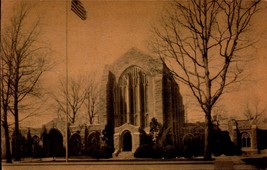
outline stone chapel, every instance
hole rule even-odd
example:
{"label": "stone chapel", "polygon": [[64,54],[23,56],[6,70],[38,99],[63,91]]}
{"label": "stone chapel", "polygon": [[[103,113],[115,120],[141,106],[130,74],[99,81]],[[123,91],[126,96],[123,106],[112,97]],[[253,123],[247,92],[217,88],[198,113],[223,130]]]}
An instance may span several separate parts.
{"label": "stone chapel", "polygon": [[142,145],[142,136],[144,133],[148,134],[150,129],[149,125],[152,118],[156,118],[159,123],[167,125],[170,130],[168,136],[168,140],[173,147],[180,148],[182,144],[182,130],[185,120],[183,100],[179,90],[179,86],[168,69],[159,59],[155,59],[135,49],[131,49],[111,65],[106,66],[101,84],[100,108],[99,112],[103,115],[99,115],[100,119],[100,124],[110,123],[114,129],[114,142],[115,152],[125,152],[123,151],[134,152],[140,146]]}

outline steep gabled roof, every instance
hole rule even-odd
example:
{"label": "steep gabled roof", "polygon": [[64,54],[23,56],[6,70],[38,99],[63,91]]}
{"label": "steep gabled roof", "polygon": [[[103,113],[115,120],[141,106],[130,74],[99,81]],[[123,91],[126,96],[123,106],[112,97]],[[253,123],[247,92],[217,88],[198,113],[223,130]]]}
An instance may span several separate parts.
{"label": "steep gabled roof", "polygon": [[114,74],[117,75],[121,75],[124,70],[131,66],[135,66],[134,65],[141,67],[148,75],[152,75],[160,73],[162,70],[162,62],[142,52],[135,48],[132,48],[129,50],[114,62],[109,66],[109,70]]}

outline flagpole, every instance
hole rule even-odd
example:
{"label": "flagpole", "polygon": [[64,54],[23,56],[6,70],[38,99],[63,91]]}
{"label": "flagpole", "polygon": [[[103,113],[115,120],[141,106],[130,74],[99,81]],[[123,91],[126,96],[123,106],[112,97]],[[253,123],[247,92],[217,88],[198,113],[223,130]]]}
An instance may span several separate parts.
{"label": "flagpole", "polygon": [[[69,9],[68,2],[69,0],[64,1],[66,2],[66,45],[65,43],[66,47],[66,122],[66,136],[66,162],[68,162],[68,129],[69,129],[68,125],[68,121],[69,109],[68,104],[69,106],[68,99],[68,68],[68,32],[68,13]],[[71,10],[75,13],[83,20],[87,19],[86,18],[86,12],[84,8],[79,0],[72,0],[71,3]]]}
{"label": "flagpole", "polygon": [[66,0],[66,122],[65,120],[66,124],[66,130],[65,134],[66,132],[65,138],[66,136],[65,140],[66,144],[66,162],[68,162],[68,116],[69,112],[68,101],[68,0]]}

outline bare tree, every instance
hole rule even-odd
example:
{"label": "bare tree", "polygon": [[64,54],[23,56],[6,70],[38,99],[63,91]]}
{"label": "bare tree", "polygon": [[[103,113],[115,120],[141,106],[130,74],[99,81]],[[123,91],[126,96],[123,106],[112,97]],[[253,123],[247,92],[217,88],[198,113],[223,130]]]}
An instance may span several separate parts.
{"label": "bare tree", "polygon": [[157,38],[153,46],[155,51],[177,79],[188,87],[204,112],[206,125],[205,134],[204,159],[211,159],[211,145],[210,145],[212,130],[212,125],[211,112],[213,107],[224,91],[226,87],[234,83],[242,80],[244,71],[243,62],[251,59],[241,55],[244,50],[252,46],[255,41],[249,37],[247,33],[251,25],[252,18],[258,10],[258,5],[261,0],[250,0],[246,1],[240,0],[189,0],[187,1],[176,1],[172,2],[170,7],[167,12],[166,16],[163,16],[161,27],[153,28]]}
{"label": "bare tree", "polygon": [[[28,96],[32,96],[39,97],[40,95],[39,87],[38,83],[43,73],[49,69],[49,65],[46,59],[46,55],[48,51],[48,49],[40,46],[38,40],[40,32],[39,27],[39,19],[35,22],[30,22],[33,24],[28,24],[31,7],[29,4],[21,3],[19,7],[15,11],[15,15],[11,18],[10,22],[10,26],[6,28],[1,40],[2,41],[1,45],[4,77],[3,84],[4,93],[6,93],[1,96],[5,99],[3,101],[6,109],[14,115],[15,125],[15,149],[14,147],[15,155],[15,160],[20,160],[20,146],[18,138],[19,134],[19,119],[20,107],[24,107],[22,104]],[[5,128],[7,128],[7,123],[5,118],[4,120]],[[5,111],[4,117],[6,117],[7,112]]]}
{"label": "bare tree", "polygon": [[[64,81],[60,81],[60,84],[58,93],[54,94],[53,97],[56,102],[58,112],[62,112],[65,114],[69,113],[68,114],[69,121],[71,124],[75,123],[76,117],[79,111],[83,105],[86,98],[86,90],[83,85],[84,84],[83,82],[84,80],[80,78],[81,79],[77,80],[71,79],[69,83],[69,89],[67,94],[66,86],[66,82]],[[67,98],[68,105],[70,109],[70,112],[67,112],[66,99]]]}
{"label": "bare tree", "polygon": [[[65,79],[64,81],[60,81],[60,85],[58,91],[58,92],[52,94],[53,99],[56,101],[56,106],[58,114],[62,113],[66,114],[66,98],[67,98],[70,111],[68,117],[71,124],[75,123],[76,117],[79,111],[80,112],[85,112],[90,124],[94,124],[95,122],[95,118],[97,115],[98,96],[99,94],[98,87],[95,79],[93,76],[89,75],[90,76],[80,76],[76,79],[71,78],[70,82],[69,83],[69,89],[67,94]],[[65,96],[68,94],[68,97]]]}
{"label": "bare tree", "polygon": [[95,123],[95,117],[96,117],[98,113],[97,114],[97,109],[98,101],[99,91],[95,78],[91,77],[89,77],[87,81],[86,95],[85,102],[85,106],[89,121],[89,125],[90,123],[91,125]]}
{"label": "bare tree", "polygon": [[212,114],[212,118],[213,124],[217,126],[219,129],[220,127],[220,125],[227,123],[228,123],[228,115],[227,115],[223,105],[221,106],[216,105],[213,107]]}
{"label": "bare tree", "polygon": [[260,100],[256,99],[254,100],[256,101],[249,103],[247,103],[244,110],[244,116],[245,116],[247,120],[251,120],[254,121],[255,124],[258,124],[260,119],[265,111],[265,108],[261,107],[260,102]]}
{"label": "bare tree", "polygon": [[12,161],[11,157],[9,132],[8,115],[10,115],[9,109],[10,107],[10,103],[12,99],[12,94],[11,83],[12,79],[11,75],[10,77],[12,68],[10,63],[12,63],[12,58],[5,58],[2,53],[1,56],[1,109],[2,113],[1,117],[2,125],[4,129],[5,137],[6,161],[7,163],[11,163]]}

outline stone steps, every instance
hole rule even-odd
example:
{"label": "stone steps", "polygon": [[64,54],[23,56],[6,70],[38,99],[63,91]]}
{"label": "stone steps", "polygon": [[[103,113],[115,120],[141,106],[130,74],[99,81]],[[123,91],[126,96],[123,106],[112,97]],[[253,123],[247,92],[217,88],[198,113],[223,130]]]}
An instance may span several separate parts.
{"label": "stone steps", "polygon": [[126,151],[128,152],[124,151],[122,152],[120,152],[117,156],[117,158],[124,159],[129,159],[134,158],[134,153],[130,152],[132,151]]}

